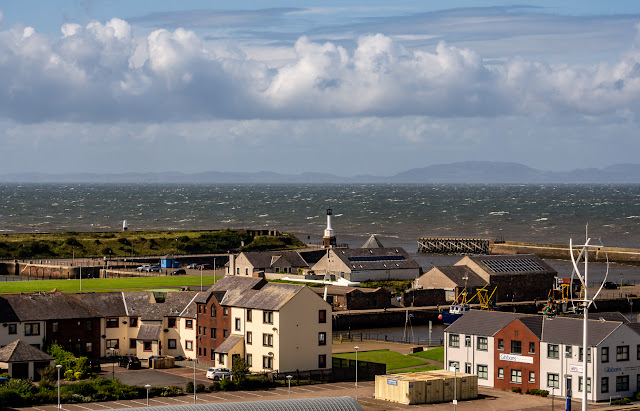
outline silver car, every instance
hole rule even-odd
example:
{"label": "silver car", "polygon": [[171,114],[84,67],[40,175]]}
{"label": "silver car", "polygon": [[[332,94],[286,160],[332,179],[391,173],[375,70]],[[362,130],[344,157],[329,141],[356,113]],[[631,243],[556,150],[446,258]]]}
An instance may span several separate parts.
{"label": "silver car", "polygon": [[216,381],[223,379],[227,379],[231,378],[231,374],[232,374],[230,370],[225,368],[220,368],[210,367],[207,372],[206,374],[206,378]]}

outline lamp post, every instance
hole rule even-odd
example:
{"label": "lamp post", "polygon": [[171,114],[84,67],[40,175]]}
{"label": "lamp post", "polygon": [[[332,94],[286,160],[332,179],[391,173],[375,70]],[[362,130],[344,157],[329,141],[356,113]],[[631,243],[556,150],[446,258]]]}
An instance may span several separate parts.
{"label": "lamp post", "polygon": [[194,403],[195,405],[197,400],[196,393],[196,365],[198,358],[197,360],[197,356],[193,361],[194,361],[194,365],[193,384],[193,397]]}
{"label": "lamp post", "polygon": [[200,266],[201,278],[201,286],[200,291],[202,291],[203,285],[203,265]]}
{"label": "lamp post", "polygon": [[355,398],[357,402],[358,396],[358,352],[359,346],[355,346],[354,349],[355,347]]}
{"label": "lamp post", "polygon": [[292,375],[287,375],[286,377],[288,381],[288,399],[290,399],[291,389],[290,391],[291,385],[291,379],[293,378]]}
{"label": "lamp post", "polygon": [[72,247],[72,266],[76,265],[75,264],[75,247]]}
{"label": "lamp post", "polygon": [[58,379],[57,383],[58,399],[58,409],[61,409],[61,405],[60,388],[60,371],[62,367],[62,365],[58,364],[56,365],[57,371],[57,375]]}
{"label": "lamp post", "polygon": [[82,268],[80,265],[80,272],[79,270],[80,279],[80,283],[79,288],[80,286],[80,291],[82,291]]}
{"label": "lamp post", "polygon": [[216,279],[216,259],[214,256],[213,261],[213,271],[214,269],[213,278],[213,282],[215,285]]}
{"label": "lamp post", "polygon": [[147,393],[147,407],[149,407],[149,391],[151,387],[151,385],[147,384],[145,386]]}
{"label": "lamp post", "polygon": [[112,363],[112,380],[116,379],[115,378],[115,366],[114,357],[115,349],[112,347],[110,347],[109,350],[111,351]]}
{"label": "lamp post", "polygon": [[457,367],[453,366],[451,366],[449,370],[454,372],[454,400],[453,398],[454,411],[456,410],[457,404]]}

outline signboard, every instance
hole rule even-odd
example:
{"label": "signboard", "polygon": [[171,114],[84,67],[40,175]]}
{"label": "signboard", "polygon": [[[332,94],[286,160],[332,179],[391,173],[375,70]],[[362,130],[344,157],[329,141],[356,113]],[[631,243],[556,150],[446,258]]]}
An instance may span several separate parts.
{"label": "signboard", "polygon": [[501,353],[499,357],[499,359],[503,361],[507,361],[525,363],[533,364],[533,357],[522,356],[520,355],[507,354]]}
{"label": "signboard", "polygon": [[604,371],[606,372],[604,373],[613,373],[622,371],[622,368],[618,367],[605,367]]}
{"label": "signboard", "polygon": [[392,379],[388,378],[387,380],[387,384],[390,385],[397,386],[398,384],[397,380]]}
{"label": "signboard", "polygon": [[570,365],[569,370],[570,372],[574,372],[581,373],[583,372],[583,366],[581,365]]}

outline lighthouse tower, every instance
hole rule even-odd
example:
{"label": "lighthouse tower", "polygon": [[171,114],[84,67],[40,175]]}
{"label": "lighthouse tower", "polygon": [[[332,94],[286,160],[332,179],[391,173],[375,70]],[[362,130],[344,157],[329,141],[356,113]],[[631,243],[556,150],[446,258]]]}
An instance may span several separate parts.
{"label": "lighthouse tower", "polygon": [[327,226],[324,232],[323,241],[323,248],[332,248],[336,246],[336,238],[333,230],[331,224],[332,209],[328,208],[327,211]]}

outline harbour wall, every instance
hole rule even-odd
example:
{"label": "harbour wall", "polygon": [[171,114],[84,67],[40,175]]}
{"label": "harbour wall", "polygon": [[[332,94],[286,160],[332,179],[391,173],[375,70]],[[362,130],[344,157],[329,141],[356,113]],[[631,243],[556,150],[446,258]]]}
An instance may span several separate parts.
{"label": "harbour wall", "polygon": [[[522,242],[507,241],[492,243],[490,247],[490,254],[535,254],[541,258],[568,260],[570,259],[569,246],[549,244],[530,243]],[[628,264],[640,265],[640,249],[612,247],[599,247],[590,249],[588,257],[589,261],[594,262],[606,262],[608,257],[609,262],[623,263]],[[580,248],[574,247],[574,256],[576,257],[580,252]]]}

